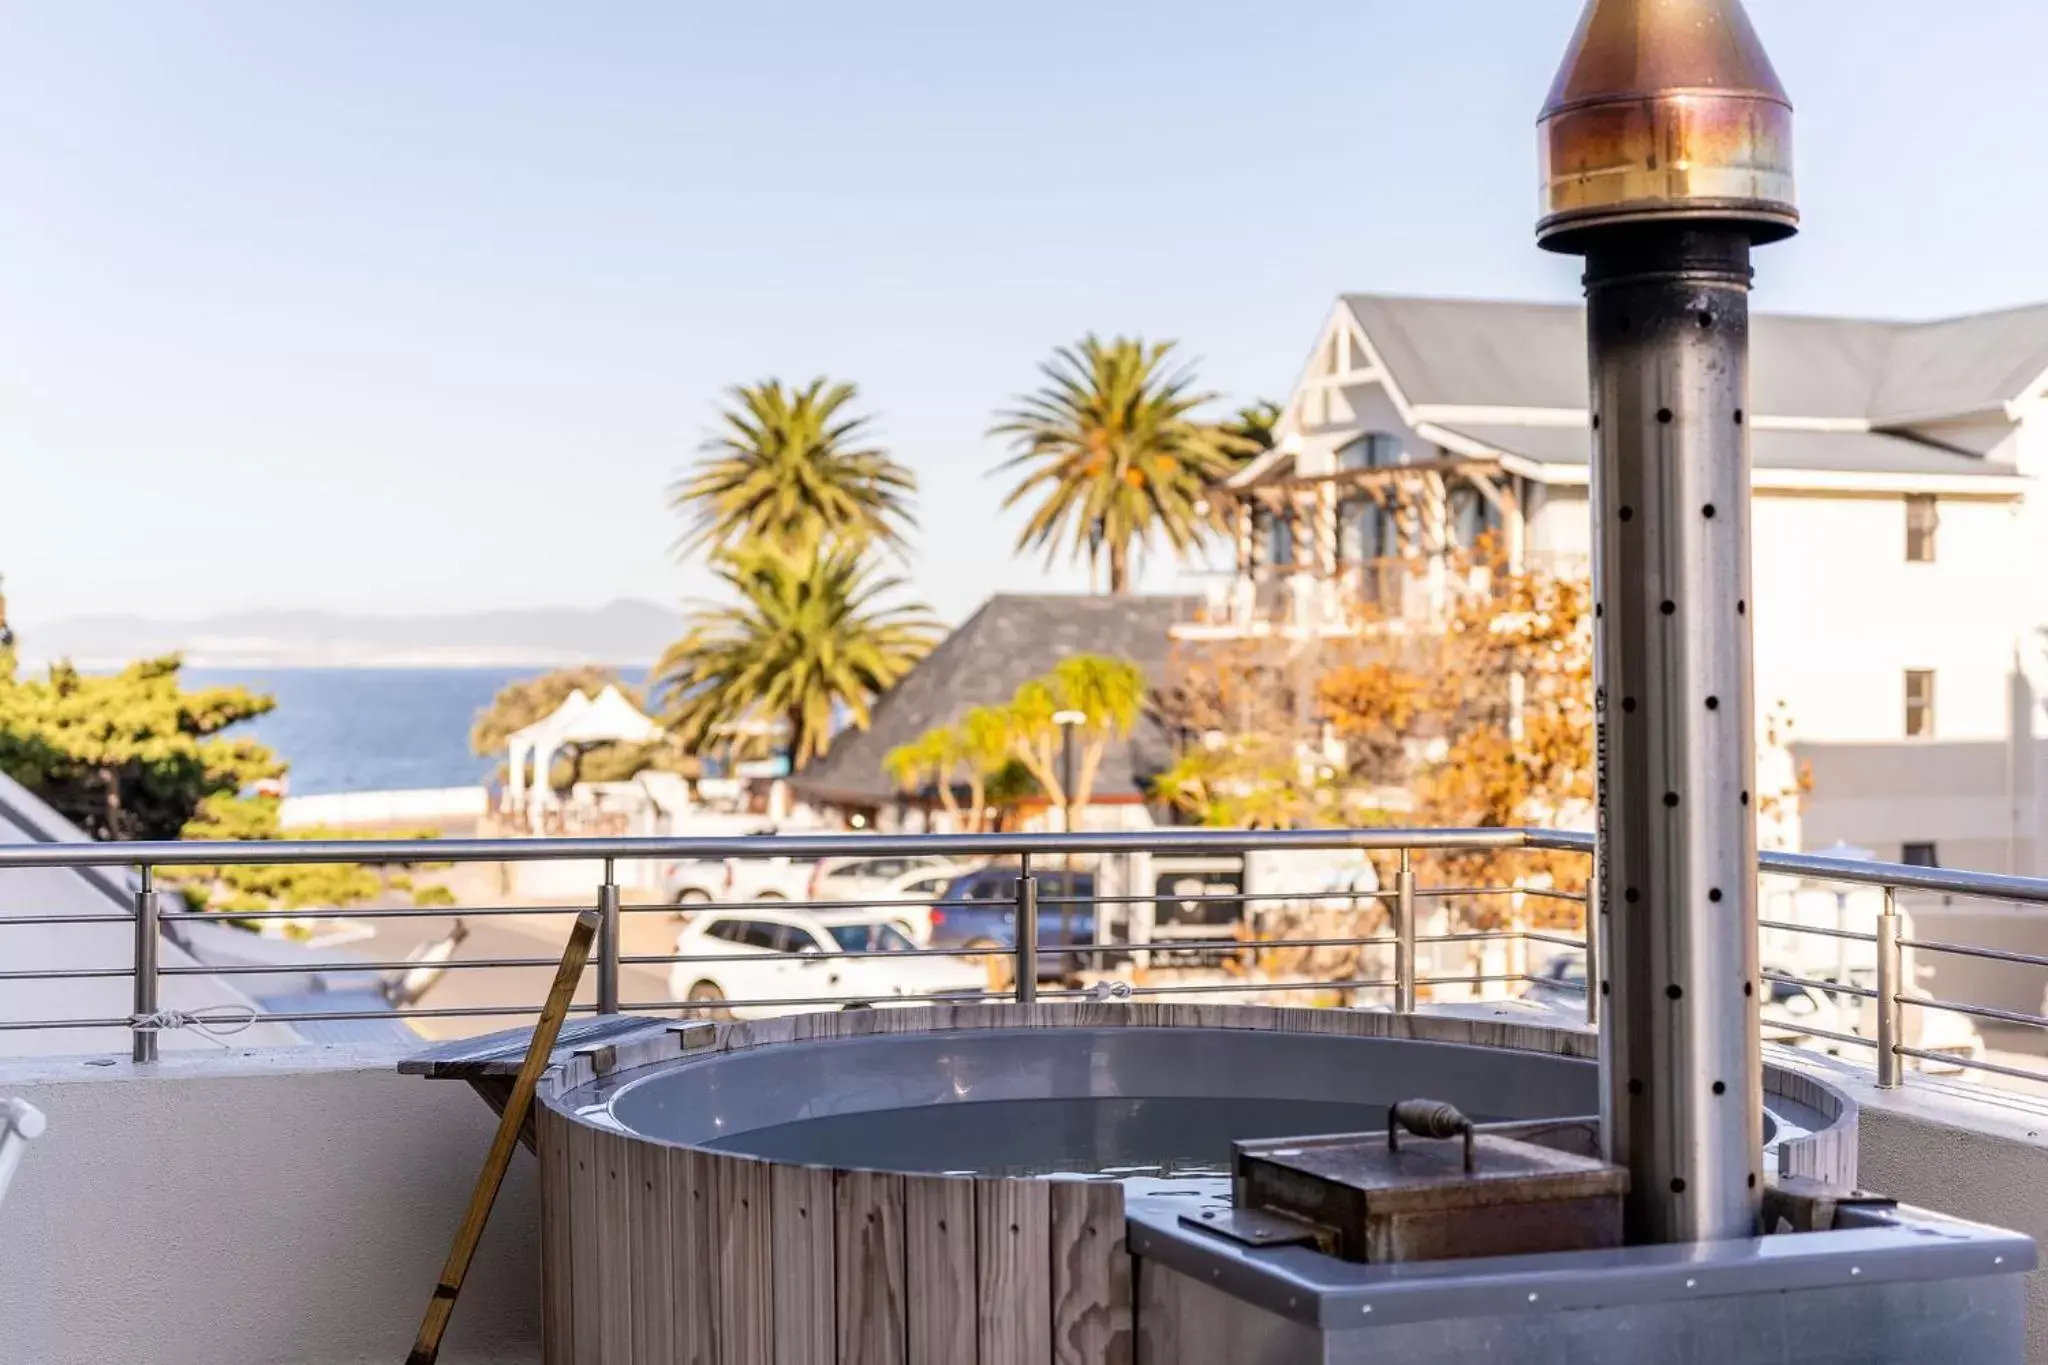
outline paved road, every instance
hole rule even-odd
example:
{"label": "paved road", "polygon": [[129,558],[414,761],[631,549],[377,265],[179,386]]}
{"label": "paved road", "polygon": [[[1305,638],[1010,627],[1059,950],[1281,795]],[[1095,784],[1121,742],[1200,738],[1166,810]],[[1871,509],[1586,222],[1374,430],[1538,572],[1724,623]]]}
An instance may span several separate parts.
{"label": "paved road", "polygon": [[[458,950],[456,962],[512,958],[547,958],[549,965],[447,971],[418,1006],[429,1009],[527,1007],[522,1014],[419,1018],[410,1021],[423,1036],[438,1039],[468,1036],[531,1022],[551,982],[576,912],[567,908],[560,913],[463,917],[471,933]],[[377,935],[351,949],[374,960],[398,960],[419,945],[437,941],[449,932],[456,915],[372,921]],[[622,957],[672,954],[679,924],[667,907],[628,907],[622,915]],[[620,971],[621,999],[628,1006],[668,999],[666,966],[625,964]],[[576,1001],[585,1004],[595,1003],[595,970],[587,971]]]}

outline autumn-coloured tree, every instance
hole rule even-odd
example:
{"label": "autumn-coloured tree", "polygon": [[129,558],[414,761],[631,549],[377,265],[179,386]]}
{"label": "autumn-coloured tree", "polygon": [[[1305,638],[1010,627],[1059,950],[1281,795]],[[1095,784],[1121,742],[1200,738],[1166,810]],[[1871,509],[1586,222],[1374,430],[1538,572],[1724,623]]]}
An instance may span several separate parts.
{"label": "autumn-coloured tree", "polygon": [[[1380,761],[1397,752],[1405,759],[1414,824],[1446,828],[1511,828],[1583,824],[1594,797],[1591,584],[1581,575],[1538,568],[1513,573],[1481,556],[1451,566],[1444,618],[1438,628],[1389,636],[1399,656],[1335,670],[1323,680],[1319,696],[1339,736]],[[1424,878],[1464,886],[1520,886],[1568,892],[1582,891],[1587,870],[1582,856],[1518,850],[1442,852],[1418,860]],[[1564,901],[1542,900],[1532,916],[1540,922],[1574,922],[1579,912]],[[1479,917],[1497,919],[1501,907],[1488,903]]]}

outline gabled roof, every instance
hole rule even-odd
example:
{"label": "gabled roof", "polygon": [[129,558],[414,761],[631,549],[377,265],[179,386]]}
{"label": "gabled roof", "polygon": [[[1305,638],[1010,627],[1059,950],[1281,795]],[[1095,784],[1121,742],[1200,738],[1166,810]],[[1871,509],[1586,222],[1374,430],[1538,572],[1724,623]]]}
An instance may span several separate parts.
{"label": "gabled roof", "polygon": [[2048,373],[2048,304],[1899,327],[1870,416],[1874,422],[1925,420],[1932,415],[1986,411],[2022,397]]}
{"label": "gabled roof", "polygon": [[[791,778],[794,787],[821,798],[884,804],[898,797],[896,785],[883,770],[883,759],[893,748],[913,741],[929,729],[954,722],[974,706],[1007,702],[1021,684],[1047,673],[1062,657],[1087,653],[1127,659],[1138,665],[1152,688],[1163,682],[1173,622],[1183,617],[1190,604],[1180,598],[998,595],[987,602],[876,703],[868,730],[845,732],[836,738],[827,754]],[[1150,718],[1142,721],[1128,743],[1111,746],[1093,790],[1097,799],[1138,797],[1171,760],[1164,735]]]}
{"label": "gabled roof", "polygon": [[[1752,318],[1752,406],[1759,417],[1858,420],[1878,424],[1986,412],[2022,397],[2048,372],[2048,305],[1923,323],[1760,314]],[[1583,308],[1573,305],[1354,294],[1343,301],[1410,405],[1583,410],[1588,391]]]}
{"label": "gabled roof", "polygon": [[[1952,476],[1975,480],[2010,478],[2015,471],[2009,466],[1904,437],[1869,431],[1764,430],[1751,432],[1752,460],[1757,471],[1792,470],[1823,472]],[[1504,454],[1517,455],[1540,464],[1585,466],[1590,462],[1591,433],[1586,427],[1462,423],[1443,425],[1442,430]]]}

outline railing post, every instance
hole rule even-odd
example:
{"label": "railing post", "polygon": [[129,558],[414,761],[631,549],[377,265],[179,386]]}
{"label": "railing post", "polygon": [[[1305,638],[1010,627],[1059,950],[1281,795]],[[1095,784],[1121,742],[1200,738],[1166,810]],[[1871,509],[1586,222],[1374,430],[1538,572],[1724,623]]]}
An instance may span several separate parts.
{"label": "railing post", "polygon": [[1038,941],[1038,883],[1031,869],[1030,855],[1026,853],[1020,857],[1020,874],[1016,886],[1015,999],[1018,1004],[1034,1004],[1037,998]]}
{"label": "railing post", "polygon": [[1415,880],[1410,849],[1402,848],[1399,852],[1399,862],[1395,884],[1396,895],[1394,913],[1395,949],[1395,1012],[1402,1014],[1414,1013],[1417,1003],[1417,981],[1415,915]]}
{"label": "railing post", "polygon": [[597,896],[600,921],[598,938],[599,956],[597,979],[598,1012],[602,1014],[617,1014],[620,1007],[619,985],[620,931],[619,887],[616,882],[614,860],[608,857],[604,862],[604,877]]}
{"label": "railing post", "polygon": [[1601,972],[1602,966],[1600,885],[1596,857],[1589,869],[1585,892],[1584,941],[1585,985],[1586,989],[1585,1018],[1589,1025],[1598,1026],[1601,1013]]}
{"label": "railing post", "polygon": [[140,868],[140,885],[135,900],[135,931],[133,955],[133,1017],[136,1022],[132,1029],[132,1060],[138,1064],[158,1061],[158,1031],[153,1024],[142,1024],[159,1011],[160,904],[152,867],[145,865]]}
{"label": "railing post", "polygon": [[1899,1088],[1903,1081],[1904,1059],[1899,1053],[1903,955],[1901,945],[1901,920],[1897,912],[1894,888],[1886,887],[1883,892],[1883,908],[1878,920],[1876,943],[1877,963],[1877,1066],[1879,1087],[1885,1089]]}

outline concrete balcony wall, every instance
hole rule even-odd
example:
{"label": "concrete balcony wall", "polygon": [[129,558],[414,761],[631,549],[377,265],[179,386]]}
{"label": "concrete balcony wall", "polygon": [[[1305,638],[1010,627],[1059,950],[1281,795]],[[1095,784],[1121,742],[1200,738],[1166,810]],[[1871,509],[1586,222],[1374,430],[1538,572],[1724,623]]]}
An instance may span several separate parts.
{"label": "concrete balcony wall", "polygon": [[[1817,1060],[1801,1066],[1847,1093],[1859,1107],[1859,1179],[1862,1187],[1932,1211],[2026,1233],[2048,1250],[2048,1098],[1989,1088],[1969,1082],[1909,1073],[1903,1088],[1879,1091],[1871,1071]],[[2048,1268],[2028,1276],[2028,1360],[2035,1365],[2048,1365]]]}
{"label": "concrete balcony wall", "polygon": [[[51,1058],[0,1061],[0,1095],[24,1097],[47,1113],[49,1132],[32,1146],[0,1210],[0,1359],[12,1365],[390,1365],[405,1358],[489,1142],[494,1116],[466,1085],[395,1075],[396,1051],[301,1049],[188,1053],[147,1068]],[[532,1157],[518,1153],[455,1314],[443,1359],[457,1365],[513,1365],[539,1361],[537,1204]]]}
{"label": "concrete balcony wall", "polygon": [[[69,1057],[0,1061],[0,1095],[22,1095],[49,1115],[49,1132],[33,1145],[0,1211],[0,1360],[10,1365],[386,1365],[404,1358],[492,1132],[491,1112],[465,1085],[396,1076],[390,1050],[304,1049],[183,1054],[146,1069]],[[1861,1183],[1920,1207],[2027,1232],[2048,1245],[2048,1100],[1914,1074],[1900,1091],[1878,1092],[1870,1072],[1805,1056],[1797,1062],[1858,1102]],[[539,1360],[537,1210],[532,1159],[522,1151],[514,1164],[457,1311],[443,1359],[454,1365],[528,1365]],[[2048,1271],[2029,1284],[2030,1361],[2048,1365]]]}

